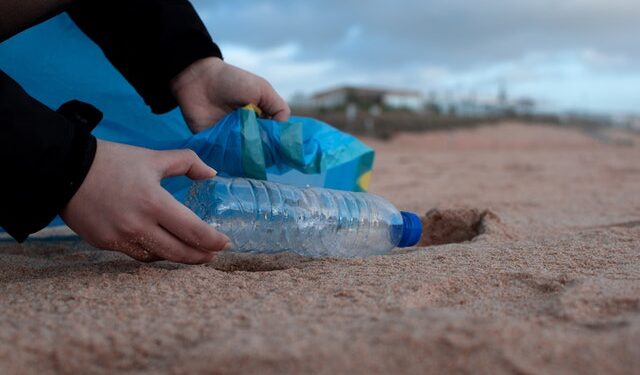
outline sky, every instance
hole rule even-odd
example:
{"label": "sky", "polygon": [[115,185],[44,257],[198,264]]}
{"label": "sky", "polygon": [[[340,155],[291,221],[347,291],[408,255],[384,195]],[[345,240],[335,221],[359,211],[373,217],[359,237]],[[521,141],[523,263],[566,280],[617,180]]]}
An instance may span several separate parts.
{"label": "sky", "polygon": [[502,86],[511,99],[526,97],[534,99],[541,109],[582,111],[617,114],[640,113],[640,0],[466,0],[262,0],[192,0],[216,42],[220,45],[226,61],[264,77],[287,99],[298,93],[308,94],[341,85],[352,85],[412,89],[441,98],[472,96],[478,98],[495,98]]}

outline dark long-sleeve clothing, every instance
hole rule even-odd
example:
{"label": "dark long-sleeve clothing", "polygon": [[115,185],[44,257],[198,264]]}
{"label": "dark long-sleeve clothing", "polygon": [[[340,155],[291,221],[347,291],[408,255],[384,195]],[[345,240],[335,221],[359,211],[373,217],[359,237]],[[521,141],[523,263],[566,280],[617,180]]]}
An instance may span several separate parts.
{"label": "dark long-sleeve clothing", "polygon": [[[9,76],[0,71],[0,162],[2,166],[2,179],[0,183],[0,225],[19,242],[30,234],[44,227],[58,214],[79,188],[91,167],[96,152],[96,139],[89,133],[99,118],[99,111],[75,102],[56,112],[31,97]],[[170,80],[192,63],[205,57],[221,57],[221,53],[188,0],[79,0],[61,10],[66,10],[79,28],[101,47],[106,56],[133,86],[155,113],[165,113],[177,106],[170,89]],[[45,18],[40,11],[24,12],[24,14],[38,14],[38,20],[4,20],[5,15],[0,15],[0,32],[11,35],[20,30],[8,30],[6,25],[30,25]],[[18,12],[9,13],[13,17],[19,17]]]}

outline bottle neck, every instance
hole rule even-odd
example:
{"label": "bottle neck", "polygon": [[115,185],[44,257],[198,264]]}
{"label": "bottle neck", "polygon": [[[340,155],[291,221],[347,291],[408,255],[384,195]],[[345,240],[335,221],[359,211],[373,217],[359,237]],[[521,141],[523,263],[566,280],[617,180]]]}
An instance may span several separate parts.
{"label": "bottle neck", "polygon": [[398,247],[411,247],[416,245],[419,241],[422,235],[422,224],[419,216],[414,213],[403,211],[401,211],[403,221],[402,230],[402,235]]}

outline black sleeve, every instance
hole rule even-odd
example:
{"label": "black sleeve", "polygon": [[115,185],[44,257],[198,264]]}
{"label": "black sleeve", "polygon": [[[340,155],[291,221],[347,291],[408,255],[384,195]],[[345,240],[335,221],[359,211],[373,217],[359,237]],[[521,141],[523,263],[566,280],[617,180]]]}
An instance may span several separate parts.
{"label": "black sleeve", "polygon": [[[77,113],[73,109],[74,105],[61,107],[61,112],[55,112],[30,96],[12,79],[0,70],[0,158],[2,178],[0,180],[0,225],[18,241],[23,241],[28,235],[45,227],[61,211],[77,190],[88,172],[95,156],[96,148],[96,140],[90,133],[91,127],[101,119],[95,117],[87,121],[81,118],[74,119]],[[81,104],[81,108],[87,105]]]}
{"label": "black sleeve", "polygon": [[220,50],[213,41],[193,7],[187,0],[79,0],[67,10],[74,22],[95,42],[101,47],[106,56],[111,62],[135,88],[155,114],[171,111],[177,104],[170,90],[170,81],[184,69],[197,60],[207,57],[222,57]]}

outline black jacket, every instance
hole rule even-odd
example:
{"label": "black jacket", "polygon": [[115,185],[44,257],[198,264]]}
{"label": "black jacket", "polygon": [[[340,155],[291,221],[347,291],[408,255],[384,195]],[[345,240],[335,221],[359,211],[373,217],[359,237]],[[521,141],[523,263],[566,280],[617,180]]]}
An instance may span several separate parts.
{"label": "black jacket", "polygon": [[[18,241],[23,241],[28,235],[45,227],[64,207],[82,183],[94,159],[97,141],[90,133],[92,126],[100,120],[100,113],[81,103],[71,103],[55,112],[31,97],[9,76],[0,70],[0,159],[2,176],[0,180],[0,225]],[[101,47],[106,56],[133,86],[155,113],[166,113],[178,105],[170,92],[170,80],[196,60],[207,57],[222,57],[219,48],[215,45],[198,15],[187,0],[78,0],[65,9],[80,29]]]}

